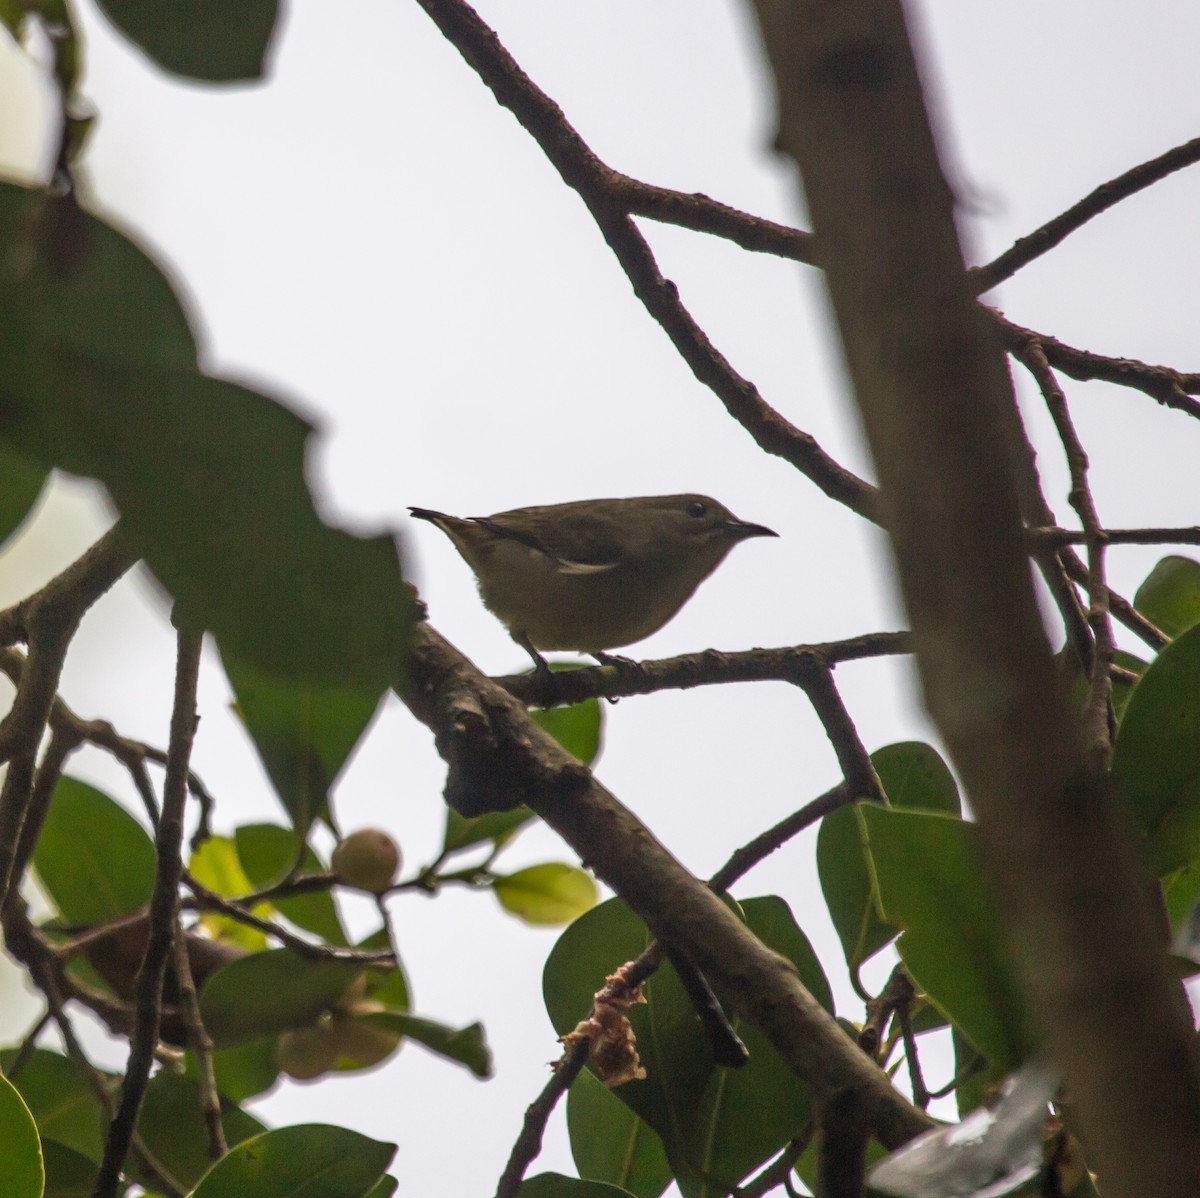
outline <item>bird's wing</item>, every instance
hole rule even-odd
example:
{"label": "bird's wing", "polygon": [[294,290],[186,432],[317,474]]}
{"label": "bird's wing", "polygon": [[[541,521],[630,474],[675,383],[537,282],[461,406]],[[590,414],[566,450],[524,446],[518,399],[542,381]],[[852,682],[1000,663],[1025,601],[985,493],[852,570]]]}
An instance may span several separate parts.
{"label": "bird's wing", "polygon": [[[495,516],[472,518],[472,522],[503,538],[521,543],[555,561],[561,573],[576,575],[595,574],[615,570],[621,562],[613,557],[612,546],[601,539],[586,521],[564,521],[561,517],[541,519],[529,509],[517,513],[501,513]],[[519,516],[519,521],[510,521],[509,516]]]}

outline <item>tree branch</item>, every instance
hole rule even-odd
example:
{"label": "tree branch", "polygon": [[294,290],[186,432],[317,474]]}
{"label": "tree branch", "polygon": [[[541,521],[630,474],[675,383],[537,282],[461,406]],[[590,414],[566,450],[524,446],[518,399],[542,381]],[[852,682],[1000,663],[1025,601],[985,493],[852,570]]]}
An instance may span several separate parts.
{"label": "tree branch", "polygon": [[[1011,387],[997,340],[973,296],[956,237],[953,197],[941,171],[901,5],[895,0],[758,0],[756,7],[780,97],[781,145],[799,164],[850,373],[881,482],[880,499],[912,625],[926,703],[940,728],[977,814],[986,865],[1015,944],[1027,989],[1071,1089],[1091,1154],[1110,1195],[1183,1198],[1200,1192],[1198,1059],[1189,1013],[1178,983],[1168,976],[1139,868],[1104,779],[1086,769],[1074,724],[1043,634],[1032,585],[1011,462],[1019,441]],[[1144,385],[1144,371],[1125,372]]]}
{"label": "tree branch", "polygon": [[[875,489],[833,460],[810,435],[795,427],[765,402],[755,387],[734,370],[683,306],[675,286],[660,274],[651,249],[622,202],[622,189],[631,182],[604,164],[583,141],[556,104],[531,81],[489,28],[464,0],[419,0],[421,6],[503,105],[508,108],[541,147],[566,184],[580,195],[627,275],[639,299],[664,330],[699,381],[710,388],[765,452],[784,458],[828,495],[868,519],[873,519]],[[644,206],[653,194],[661,212],[667,208],[666,192],[632,188]],[[674,201],[678,211],[688,206]]]}
{"label": "tree branch", "polygon": [[885,632],[863,635],[835,642],[729,652],[711,649],[672,658],[634,662],[615,660],[600,666],[558,671],[548,677],[530,673],[497,677],[496,683],[527,704],[544,707],[579,702],[588,698],[619,698],[701,686],[758,681],[782,681],[800,685],[842,662],[911,653],[911,640],[906,632]]}
{"label": "tree branch", "polygon": [[187,798],[188,763],[198,720],[196,702],[202,633],[179,631],[176,680],[161,817],[156,830],[156,871],[149,909],[149,926],[145,955],[138,972],[136,1018],[118,1108],[110,1124],[102,1161],[93,1190],[94,1198],[115,1198],[120,1184],[121,1171],[133,1137],[158,1042],[165,974],[178,924],[178,891],[183,870],[182,849],[184,812]]}
{"label": "tree branch", "polygon": [[1081,200],[1031,233],[1020,238],[1007,250],[991,262],[969,272],[977,293],[986,292],[1062,242],[1067,236],[1104,211],[1171,174],[1200,160],[1200,137],[1173,148],[1155,158],[1134,167],[1099,186]]}
{"label": "tree branch", "polygon": [[447,798],[452,805],[484,810],[527,804],[564,838],[596,872],[646,922],[653,934],[696,963],[722,998],[769,1039],[786,1063],[820,1097],[853,1088],[861,1093],[880,1141],[896,1145],[929,1124],[861,1053],[800,983],[793,965],[764,947],[706,886],[684,870],[637,819],[534,722],[516,699],[484,676],[426,623],[414,629],[408,672],[394,687],[410,710],[433,730],[439,751],[448,763]]}

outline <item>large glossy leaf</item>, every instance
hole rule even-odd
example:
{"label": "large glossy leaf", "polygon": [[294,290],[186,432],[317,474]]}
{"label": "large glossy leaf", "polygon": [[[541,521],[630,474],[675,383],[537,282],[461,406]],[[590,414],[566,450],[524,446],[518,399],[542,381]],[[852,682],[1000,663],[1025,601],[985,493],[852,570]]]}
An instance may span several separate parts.
{"label": "large glossy leaf", "polygon": [[193,1192],[191,1198],[300,1198],[364,1198],[377,1186],[396,1150],[393,1144],[375,1141],[347,1129],[328,1125],[310,1124],[276,1129],[243,1142],[209,1170]]}
{"label": "large glossy leaf", "polygon": [[1175,637],[1200,621],[1200,562],[1180,555],[1168,555],[1159,561],[1136,592],[1133,605],[1153,623],[1170,636]]}
{"label": "large glossy leaf", "polygon": [[518,1192],[519,1198],[628,1198],[629,1192],[617,1186],[598,1181],[582,1180],[555,1173],[543,1173],[523,1181]]}
{"label": "large glossy leaf", "polygon": [[168,277],[134,242],[106,223],[80,209],[74,199],[0,182],[0,283],[9,301],[0,330],[0,344],[9,356],[14,378],[29,370],[32,357],[66,348],[102,359],[187,370],[196,368],[197,348],[184,310]]}
{"label": "large glossy leaf", "polygon": [[98,1164],[72,1149],[53,1140],[42,1139],[42,1150],[45,1173],[45,1188],[43,1198],[91,1198],[98,1169]]}
{"label": "large glossy leaf", "polygon": [[[226,1048],[219,1048],[213,1054],[213,1066],[218,1092],[232,1102],[238,1103],[267,1091],[275,1084],[280,1072],[276,1056],[276,1036],[268,1035],[261,1038]],[[200,1078],[199,1065],[194,1053],[189,1050],[185,1058],[185,1069],[189,1077]]]}
{"label": "large glossy leaf", "polygon": [[[221,896],[228,898],[242,897],[254,888],[239,861],[234,839],[226,836],[209,836],[192,855],[188,865],[189,872],[199,882]],[[198,923],[210,937],[252,952],[260,951],[266,947],[267,939],[263,932],[230,917],[216,912],[201,912]],[[260,904],[252,910],[255,915],[266,916],[271,912],[268,904]]]}
{"label": "large glossy leaf", "polygon": [[443,848],[444,853],[455,853],[482,843],[490,842],[503,843],[510,839],[518,829],[536,817],[528,807],[520,807],[505,811],[489,813],[481,816],[468,818],[447,806]]}
{"label": "large glossy leaf", "polygon": [[259,79],[264,72],[265,60],[278,16],[278,0],[96,0],[116,27],[162,69],[184,77],[211,82],[233,82]]}
{"label": "large glossy leaf", "polygon": [[[848,964],[856,977],[861,964],[896,937],[898,929],[882,921],[876,904],[868,854],[863,849],[861,821],[849,805],[824,817],[817,837],[817,862],[823,893]],[[891,807],[921,809],[958,814],[962,808],[957,785],[947,765],[933,747],[921,742],[901,742],[878,749],[871,758]]]}
{"label": "large glossy leaf", "polygon": [[0,442],[0,544],[6,541],[22,524],[33,508],[42,492],[48,473],[44,466],[29,460]]}
{"label": "large glossy leaf", "polygon": [[[193,1186],[211,1166],[199,1084],[192,1078],[160,1070],[148,1084],[138,1124],[138,1132],[153,1155],[173,1177],[188,1186]],[[267,1130],[263,1123],[231,1103],[224,1103],[221,1120],[227,1143],[234,1146]],[[129,1162],[136,1172],[136,1158]],[[142,1177],[143,1182],[150,1185],[150,1179]]]}
{"label": "large glossy leaf", "polygon": [[235,695],[238,712],[299,835],[303,837],[316,817],[332,823],[328,802],[330,788],[372,720],[379,703],[380,691],[375,687],[332,686],[298,682],[272,677],[227,653],[223,655],[224,666]]}
{"label": "large glossy leaf", "polygon": [[[261,888],[281,880],[295,864],[300,853],[300,842],[295,833],[270,823],[239,826],[234,835],[239,859],[248,877],[255,887]],[[348,943],[333,897],[328,889],[275,900],[273,905],[292,923],[321,937],[331,944],[344,945]],[[301,859],[302,872],[321,872],[324,867],[313,851],[305,845]]]}
{"label": "large glossy leaf", "polygon": [[865,802],[855,809],[862,822],[884,921],[904,929],[896,947],[914,980],[999,1070],[1015,1068],[1032,1047],[1030,1033],[1013,966],[993,904],[985,888],[976,828],[965,821],[937,813],[887,809]]}
{"label": "large glossy leaf", "polygon": [[364,1016],[362,1021],[378,1028],[395,1032],[422,1045],[435,1054],[467,1067],[476,1077],[489,1078],[492,1072],[491,1056],[481,1023],[474,1023],[462,1028],[455,1028],[432,1020],[390,1009]]}
{"label": "large glossy leaf", "polygon": [[598,756],[602,742],[603,722],[603,712],[601,704],[595,699],[588,699],[578,703],[546,709],[530,709],[530,717],[574,756],[586,765],[590,765]]}
{"label": "large glossy leaf", "polygon": [[[750,1051],[749,1064],[735,1071],[718,1067],[683,987],[671,967],[663,966],[646,986],[647,1005],[635,1005],[629,1013],[647,1079],[623,1084],[613,1092],[658,1133],[685,1198],[710,1198],[727,1193],[745,1176],[784,1145],[808,1117],[811,1098],[767,1042],[750,1027],[738,1028]],[[617,899],[596,907],[564,931],[546,963],[543,984],[548,1012],[560,1035],[571,1029],[591,1008],[592,996],[612,969],[641,952],[649,940],[645,926]],[[809,990],[827,1007],[831,1002],[828,985],[813,952],[781,899],[764,898],[745,901],[741,908],[751,929],[767,944],[793,961]]]}
{"label": "large glossy leaf", "polygon": [[[98,1164],[101,1158],[106,1115],[81,1066],[62,1054],[44,1049],[35,1049],[23,1067],[12,1080],[32,1114],[42,1139],[57,1141]],[[17,1052],[10,1049],[0,1054],[0,1060],[6,1073],[11,1069]]]}
{"label": "large glossy leaf", "polygon": [[592,877],[580,868],[563,863],[552,862],[527,867],[509,875],[496,877],[492,890],[505,910],[534,925],[561,925],[573,920],[594,906],[597,900],[598,888]]}
{"label": "large glossy leaf", "polygon": [[307,1025],[331,1008],[363,970],[351,963],[306,959],[287,949],[277,949],[236,960],[214,973],[201,990],[200,1005],[205,1025],[219,1047],[232,1046],[289,1028]]}
{"label": "large glossy leaf", "polygon": [[63,776],[56,785],[49,810],[33,856],[33,865],[42,883],[66,924],[89,925],[131,912],[148,902],[153,885],[156,855],[151,838],[134,817],[107,795],[76,779]]}
{"label": "large glossy leaf", "polygon": [[396,676],[411,619],[411,602],[403,588],[395,542],[389,535],[365,539],[325,526],[318,517],[303,474],[311,426],[279,403],[253,390],[193,373],[111,363],[64,353],[34,361],[23,381],[7,380],[12,388],[0,434],[32,457],[103,482],[121,513],[127,534],[175,601],[177,622],[214,631],[223,648],[269,676],[381,691]]}
{"label": "large glossy leaf", "polygon": [[7,1079],[0,1077],[0,1160],[3,1170],[3,1192],[6,1198],[42,1198],[45,1177],[38,1131],[33,1117],[17,1090]]}
{"label": "large glossy leaf", "polygon": [[871,756],[872,763],[879,777],[890,806],[900,808],[940,811],[953,815],[961,815],[961,800],[955,779],[947,764],[935,748],[924,742],[911,741],[891,744],[876,750]]}
{"label": "large glossy leaf", "polygon": [[1179,635],[1148,667],[1134,690],[1121,721],[1114,747],[1112,774],[1117,796],[1144,838],[1149,867],[1160,877],[1200,861],[1200,624]]}
{"label": "large glossy leaf", "polygon": [[175,600],[178,622],[214,632],[223,646],[263,672],[332,685],[384,689],[400,666],[414,607],[402,583],[395,541],[390,535],[364,539],[323,524],[304,478],[310,424],[264,394],[196,373],[195,347],[182,310],[164,275],[129,241],[78,209],[74,201],[6,185],[0,191],[0,288],[6,296],[6,320],[0,323],[0,439],[41,467],[54,466],[102,481],[122,514],[127,536]]}
{"label": "large glossy leaf", "polygon": [[658,1198],[671,1182],[672,1174],[661,1140],[657,1133],[611,1091],[591,1071],[584,1069],[572,1085],[567,1098],[567,1122],[573,1158],[580,1177],[617,1186],[638,1198]]}

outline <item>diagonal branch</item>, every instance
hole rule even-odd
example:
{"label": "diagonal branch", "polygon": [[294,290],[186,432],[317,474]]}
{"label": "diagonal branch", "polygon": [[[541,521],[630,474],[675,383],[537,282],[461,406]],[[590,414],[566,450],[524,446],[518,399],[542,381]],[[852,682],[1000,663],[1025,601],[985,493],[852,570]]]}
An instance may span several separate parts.
{"label": "diagonal branch", "polygon": [[1109,357],[1073,347],[1046,335],[1038,333],[1009,321],[997,312],[992,313],[1006,348],[1017,357],[1028,344],[1037,342],[1051,366],[1078,381],[1103,381],[1141,391],[1167,407],[1173,408],[1200,419],[1200,403],[1192,395],[1200,392],[1200,373],[1183,373],[1168,367],[1150,364],[1131,359]]}
{"label": "diagonal branch", "polygon": [[[661,275],[649,246],[619,198],[625,179],[599,159],[570,124],[559,107],[533,83],[474,10],[463,0],[419,0],[421,6],[503,105],[509,109],[540,146],[566,183],[582,197],[646,309],[658,321],[699,381],[713,390],[729,412],[765,451],[789,462],[831,497],[867,519],[874,519],[874,488],[830,458],[811,435],[795,427],[763,400],[756,387],[732,368],[681,303],[676,286]],[[666,195],[656,190],[639,191],[644,207],[652,197],[660,212],[666,208]],[[680,211],[688,206],[674,201]],[[724,212],[727,222],[734,210]]]}
{"label": "diagonal branch", "polygon": [[978,294],[989,290],[1062,242],[1067,236],[1104,211],[1175,172],[1200,161],[1200,137],[1176,147],[1105,182],[1068,209],[1029,234],[1020,238],[1007,250],[991,262],[970,272],[973,284]]}
{"label": "diagonal branch", "polygon": [[704,884],[685,870],[636,818],[579,763],[530,719],[522,704],[480,672],[426,623],[414,629],[408,672],[394,687],[414,715],[434,731],[437,747],[449,766],[446,794],[452,805],[466,801],[494,810],[526,803],[563,838],[644,921],[656,937],[695,963],[723,1000],[768,1038],[786,1063],[820,1098],[853,1089],[862,1095],[877,1136],[886,1144],[898,1144],[928,1125],[928,1120],[892,1088],[885,1075],[871,1064],[801,984],[792,965],[766,948]]}

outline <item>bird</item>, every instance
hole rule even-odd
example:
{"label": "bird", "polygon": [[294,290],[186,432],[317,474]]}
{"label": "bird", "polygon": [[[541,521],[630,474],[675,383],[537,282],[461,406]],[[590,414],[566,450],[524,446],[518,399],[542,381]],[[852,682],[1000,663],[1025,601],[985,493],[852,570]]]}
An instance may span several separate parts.
{"label": "bird", "polygon": [[699,493],[649,497],[597,499],[519,508],[482,517],[461,518],[427,508],[409,507],[412,517],[434,523],[451,541],[475,574],[483,602],[532,658],[539,673],[548,670],[542,651],[569,650],[588,654],[603,662],[612,659],[608,651],[638,642],[667,624],[737,543],[751,538],[779,536],[771,528],[738,519],[720,502]]}

